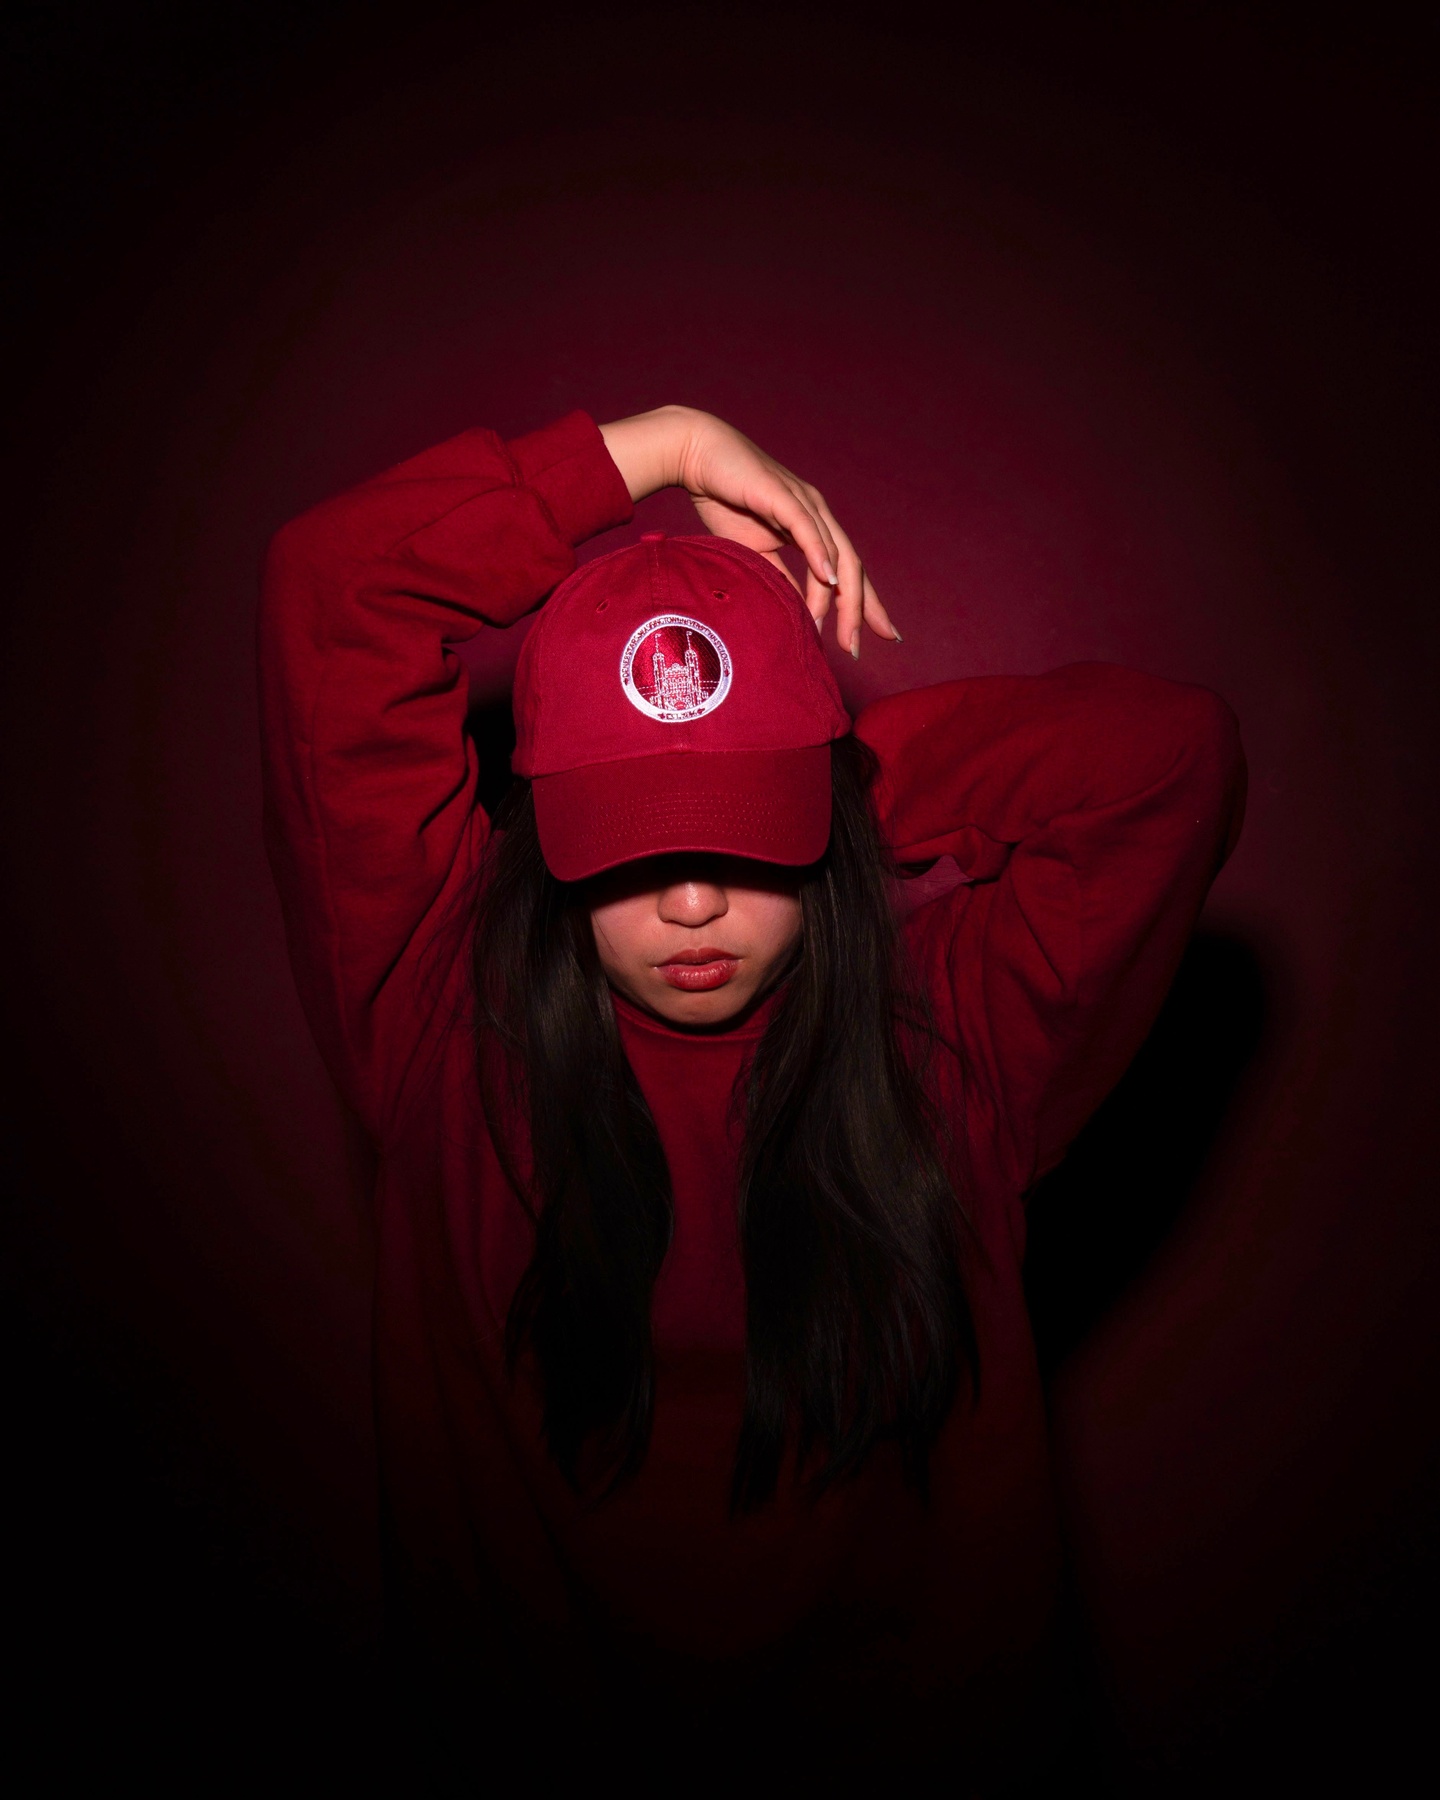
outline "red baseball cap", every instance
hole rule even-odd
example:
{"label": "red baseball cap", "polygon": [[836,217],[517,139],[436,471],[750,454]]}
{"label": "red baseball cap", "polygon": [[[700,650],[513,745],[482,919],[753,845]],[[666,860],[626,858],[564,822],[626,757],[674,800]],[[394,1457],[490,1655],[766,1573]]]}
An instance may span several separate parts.
{"label": "red baseball cap", "polygon": [[648,533],[641,542],[586,564],[557,587],[523,646],[515,681],[517,743],[511,767],[530,779],[542,854],[557,879],[575,881],[638,858],[674,851],[720,852],[796,867],[818,860],[828,843],[831,804],[830,743],[851,726],[807,609],[780,572],[756,552],[723,538]]}

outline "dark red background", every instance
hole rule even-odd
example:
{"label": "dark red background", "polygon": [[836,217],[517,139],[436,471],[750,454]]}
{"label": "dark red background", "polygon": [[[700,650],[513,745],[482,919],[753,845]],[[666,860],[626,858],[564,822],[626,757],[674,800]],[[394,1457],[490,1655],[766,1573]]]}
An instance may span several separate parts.
{"label": "dark red background", "polygon": [[[362,1158],[299,1016],[261,845],[251,636],[258,555],[273,528],[321,495],[475,422],[517,433],[578,405],[602,419],[673,399],[718,411],[819,484],[860,543],[906,643],[835,664],[850,701],[961,674],[1106,658],[1218,688],[1239,712],[1253,776],[1249,823],[1157,1033],[1119,1094],[1035,1203],[1033,1310],[1051,1384],[1082,1647],[1068,1774],[1171,1794],[1340,1774],[1381,1781],[1431,1706],[1406,1636],[1436,1605],[1434,1094],[1435,571],[1428,128],[1434,38],[1373,10],[1341,35],[1246,8],[967,12],[946,21],[683,8],[499,24],[476,11],[19,7],[6,120],[26,182],[11,353],[22,379],[4,653],[9,1025],[7,1271],[11,1548],[32,1718],[64,1703],[52,1757],[85,1753],[205,1792],[232,1763],[355,1786],[370,1765],[377,1599]],[[479,737],[504,750],[503,689],[523,626],[471,655]],[[633,526],[691,529],[679,502],[659,497]]]}

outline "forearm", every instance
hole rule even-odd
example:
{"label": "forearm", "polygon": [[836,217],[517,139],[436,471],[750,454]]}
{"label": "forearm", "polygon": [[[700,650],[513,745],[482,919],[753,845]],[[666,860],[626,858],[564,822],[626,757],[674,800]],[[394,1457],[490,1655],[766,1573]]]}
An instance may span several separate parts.
{"label": "forearm", "polygon": [[978,835],[989,845],[988,860],[1063,824],[1069,836],[1083,839],[1090,825],[1135,813],[1131,828],[1142,834],[1156,799],[1181,815],[1229,813],[1230,791],[1237,779],[1238,751],[1233,719],[1221,701],[1203,689],[1155,679],[1126,669],[1097,664],[1073,666],[1042,677],[991,677],[946,684],[893,697],[867,709],[856,729],[880,754],[886,775],[882,797],[887,835],[902,861],[959,853],[960,842]]}
{"label": "forearm", "polygon": [[879,702],[858,720],[857,731],[882,755],[886,834],[902,864],[951,855],[971,883],[920,915],[928,962],[943,969],[971,1062],[983,1075],[1011,1131],[1021,1186],[1053,1163],[1128,1063],[1156,1015],[1210,885],[1239,831],[1246,785],[1236,722],[1224,703],[1208,691],[1101,665],[1081,665],[1040,676],[956,682]]}

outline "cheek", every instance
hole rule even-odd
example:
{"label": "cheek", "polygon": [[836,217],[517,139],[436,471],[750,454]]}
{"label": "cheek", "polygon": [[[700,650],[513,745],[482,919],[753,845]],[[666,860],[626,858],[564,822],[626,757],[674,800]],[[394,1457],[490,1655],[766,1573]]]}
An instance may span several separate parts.
{"label": "cheek", "polygon": [[788,953],[801,937],[802,915],[799,899],[791,895],[758,895],[754,913],[754,936],[757,947],[772,961]]}
{"label": "cheek", "polygon": [[592,909],[591,919],[597,950],[603,967],[608,970],[621,969],[643,958],[642,954],[647,922],[653,915],[653,906],[648,910],[629,901],[618,901]]}

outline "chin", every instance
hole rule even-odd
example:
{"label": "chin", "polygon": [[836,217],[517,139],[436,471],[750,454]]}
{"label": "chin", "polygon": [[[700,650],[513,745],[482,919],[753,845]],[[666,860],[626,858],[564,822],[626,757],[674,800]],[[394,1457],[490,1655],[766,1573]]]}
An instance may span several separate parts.
{"label": "chin", "polygon": [[650,1002],[650,1009],[672,1024],[713,1025],[738,1015],[746,1009],[753,997],[749,992],[737,993],[731,987],[686,995],[666,986]]}

